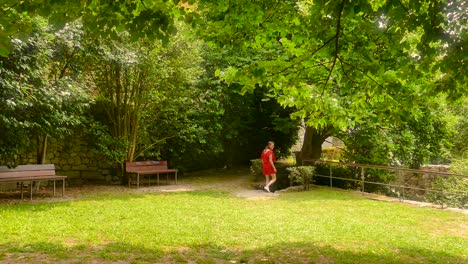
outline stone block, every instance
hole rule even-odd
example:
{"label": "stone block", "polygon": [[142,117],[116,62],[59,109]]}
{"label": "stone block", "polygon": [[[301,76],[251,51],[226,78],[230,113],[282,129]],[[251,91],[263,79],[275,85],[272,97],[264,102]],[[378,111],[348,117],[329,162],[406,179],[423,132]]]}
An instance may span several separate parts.
{"label": "stone block", "polygon": [[72,166],[73,171],[74,170],[78,170],[83,171],[87,170],[87,166],[83,165],[74,165],[76,166]]}
{"label": "stone block", "polygon": [[57,171],[57,175],[67,176],[71,178],[79,178],[81,177],[81,173],[80,171],[70,170],[68,171]]}
{"label": "stone block", "polygon": [[82,178],[87,179],[91,179],[102,180],[103,178],[103,177],[99,172],[95,171],[82,171]]}
{"label": "stone block", "polygon": [[3,192],[16,191],[17,189],[17,184],[15,183],[4,183],[0,184],[0,190],[1,192],[5,191]]}
{"label": "stone block", "polygon": [[83,179],[79,178],[69,178],[71,179],[67,179],[67,182],[68,186],[82,186],[83,184]]}

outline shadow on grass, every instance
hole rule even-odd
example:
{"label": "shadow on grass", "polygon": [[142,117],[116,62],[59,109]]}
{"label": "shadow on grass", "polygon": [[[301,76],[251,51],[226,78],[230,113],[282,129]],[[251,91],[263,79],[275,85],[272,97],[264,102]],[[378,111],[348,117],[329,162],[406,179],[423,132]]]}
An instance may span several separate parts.
{"label": "shadow on grass", "polygon": [[434,251],[418,248],[400,248],[382,249],[382,253],[373,252],[364,248],[354,250],[338,249],[332,246],[303,242],[301,243],[279,243],[266,247],[262,247],[255,249],[243,250],[238,247],[231,248],[225,248],[211,244],[151,248],[124,243],[111,243],[100,246],[77,245],[73,246],[66,246],[49,243],[40,243],[21,246],[5,244],[0,244],[0,262],[12,263],[16,260],[21,259],[23,263],[86,263],[90,262],[101,263],[120,261],[131,263],[242,263],[404,263],[467,263],[468,259],[463,256],[452,255],[442,251]]}
{"label": "shadow on grass", "polygon": [[100,193],[87,196],[79,199],[68,201],[33,201],[32,203],[29,201],[20,201],[16,203],[0,204],[0,208],[4,211],[29,212],[47,211],[59,207],[69,207],[74,205],[72,203],[92,201],[101,202],[110,201],[108,202],[117,201],[124,201],[132,202],[136,200],[141,200],[150,198],[163,197],[189,196],[198,197],[217,198],[215,199],[221,198],[225,199],[229,197],[229,193],[220,191],[186,191],[182,192],[165,192],[143,193],[125,193],[121,194],[115,193]]}

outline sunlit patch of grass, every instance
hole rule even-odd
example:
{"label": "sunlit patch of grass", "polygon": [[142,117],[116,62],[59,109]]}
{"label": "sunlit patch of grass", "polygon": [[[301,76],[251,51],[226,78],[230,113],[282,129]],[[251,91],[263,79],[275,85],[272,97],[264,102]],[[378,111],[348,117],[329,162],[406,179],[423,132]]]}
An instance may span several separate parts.
{"label": "sunlit patch of grass", "polygon": [[[79,200],[66,202],[6,205],[0,205],[0,258],[7,259],[6,253],[25,254],[45,254],[52,260],[57,259],[78,261],[99,260],[108,261],[123,260],[135,263],[191,261],[207,263],[229,262],[272,263],[322,262],[355,263],[461,263],[467,261],[467,237],[458,235],[467,232],[467,215],[430,208],[418,208],[402,204],[375,201],[362,198],[345,191],[316,187],[307,192],[285,193],[277,198],[266,200],[252,200],[234,197],[223,191],[198,191],[175,193],[132,194],[128,193],[98,194]],[[459,227],[458,234],[446,228],[448,226]]]}

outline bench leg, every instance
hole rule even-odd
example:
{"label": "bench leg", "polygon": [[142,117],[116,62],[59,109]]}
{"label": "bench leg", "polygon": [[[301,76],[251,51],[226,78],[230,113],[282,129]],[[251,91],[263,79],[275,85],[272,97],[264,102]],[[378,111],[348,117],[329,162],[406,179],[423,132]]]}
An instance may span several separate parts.
{"label": "bench leg", "polygon": [[137,188],[139,188],[139,174],[137,174]]}
{"label": "bench leg", "polygon": [[169,175],[169,173],[166,173],[166,185],[169,185],[168,179]]}
{"label": "bench leg", "polygon": [[62,188],[62,198],[64,196],[65,184],[65,179],[63,179]]}
{"label": "bench leg", "polygon": [[31,181],[30,184],[30,199],[32,202],[33,190],[33,181]]}
{"label": "bench leg", "polygon": [[175,183],[177,186],[177,172],[175,172]]}
{"label": "bench leg", "polygon": [[21,189],[21,200],[23,200],[24,196],[23,190],[24,184],[23,182],[20,183]]}
{"label": "bench leg", "polygon": [[150,186],[150,174],[148,174],[148,186]]}
{"label": "bench leg", "polygon": [[56,180],[53,180],[53,195],[55,198],[56,190]]}
{"label": "bench leg", "polygon": [[159,186],[160,185],[159,180],[159,173],[157,173],[157,185]]}

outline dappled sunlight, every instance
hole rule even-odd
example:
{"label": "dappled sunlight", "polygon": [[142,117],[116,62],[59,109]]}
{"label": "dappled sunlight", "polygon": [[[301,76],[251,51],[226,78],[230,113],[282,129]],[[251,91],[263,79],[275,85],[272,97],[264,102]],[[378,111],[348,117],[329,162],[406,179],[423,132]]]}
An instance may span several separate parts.
{"label": "dappled sunlight", "polygon": [[[24,263],[80,263],[84,262],[89,263],[152,263],[156,262],[171,263],[175,262],[202,263],[208,262],[225,263],[357,263],[402,263],[402,264],[435,262],[442,263],[464,263],[466,258],[452,255],[442,251],[432,251],[414,246],[396,247],[389,250],[365,250],[366,245],[357,242],[355,247],[351,249],[324,243],[317,243],[305,242],[279,243],[274,242],[246,249],[235,247],[225,247],[215,243],[172,246],[162,246],[154,248],[143,245],[128,243],[109,243],[95,246],[81,245],[66,246],[52,243],[38,243],[28,244],[27,249],[21,252],[4,253],[4,249],[16,247],[14,245],[0,244],[0,252],[3,256],[2,262],[8,263],[20,260]],[[396,258],[394,253],[398,254]]]}
{"label": "dappled sunlight", "polygon": [[[63,259],[70,262],[91,261],[158,262],[190,261],[201,262],[205,259],[226,263],[230,261],[254,263],[258,262],[351,263],[412,263],[414,257],[419,263],[433,262],[439,259],[457,264],[466,258],[465,236],[457,234],[446,225],[462,227],[467,220],[467,215],[430,208],[416,208],[409,205],[369,200],[346,191],[314,186],[309,191],[268,193],[255,190],[243,190],[252,193],[254,197],[237,196],[239,189],[228,191],[221,188],[168,192],[137,192],[137,188],[125,193],[117,192],[98,193],[70,201],[27,203],[16,205],[0,205],[0,231],[3,235],[3,241],[0,247],[0,260],[23,258],[34,262],[42,259],[53,262]],[[428,226],[428,217],[433,219]],[[440,245],[451,245],[448,249]],[[459,232],[467,232],[463,227]]]}

